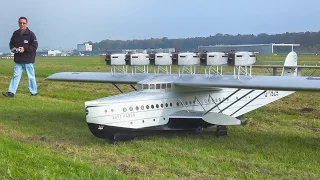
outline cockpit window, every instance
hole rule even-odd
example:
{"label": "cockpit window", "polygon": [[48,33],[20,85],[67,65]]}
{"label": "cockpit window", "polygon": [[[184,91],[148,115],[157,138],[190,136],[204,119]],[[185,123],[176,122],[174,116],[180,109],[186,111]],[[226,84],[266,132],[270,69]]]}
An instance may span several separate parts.
{"label": "cockpit window", "polygon": [[148,84],[143,84],[143,89],[148,89]]}

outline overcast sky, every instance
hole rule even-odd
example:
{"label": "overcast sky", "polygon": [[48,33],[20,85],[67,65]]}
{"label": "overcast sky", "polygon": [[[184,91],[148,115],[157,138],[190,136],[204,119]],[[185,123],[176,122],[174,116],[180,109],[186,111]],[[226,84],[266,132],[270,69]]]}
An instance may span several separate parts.
{"label": "overcast sky", "polygon": [[204,37],[218,33],[229,34],[251,34],[266,33],[270,34],[287,32],[320,31],[320,0],[266,0],[262,1],[256,0],[225,0],[221,1],[215,0],[118,0],[111,1],[107,0],[56,0],[52,1],[42,0],[0,0],[0,47],[6,47],[14,30],[18,28],[17,20],[21,16],[26,16],[29,20],[29,28],[34,31],[38,39],[40,47],[59,48],[76,48],[76,44],[88,41],[99,42],[105,39],[110,39],[114,40],[119,39],[124,40],[168,37],[169,38]]}

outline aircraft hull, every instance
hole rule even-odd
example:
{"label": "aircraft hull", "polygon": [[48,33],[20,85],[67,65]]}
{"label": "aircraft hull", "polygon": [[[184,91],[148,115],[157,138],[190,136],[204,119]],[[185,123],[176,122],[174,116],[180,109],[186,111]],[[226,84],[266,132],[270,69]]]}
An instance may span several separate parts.
{"label": "aircraft hull", "polygon": [[95,137],[105,139],[109,139],[113,137],[114,135],[119,134],[129,134],[133,135],[137,133],[142,133],[150,131],[189,131],[196,130],[200,128],[207,128],[215,125],[208,123],[201,119],[196,118],[198,119],[192,118],[194,119],[174,118],[170,118],[167,124],[163,125],[148,127],[135,129],[129,128],[118,127],[105,125],[90,123],[88,123],[88,126],[91,132]]}

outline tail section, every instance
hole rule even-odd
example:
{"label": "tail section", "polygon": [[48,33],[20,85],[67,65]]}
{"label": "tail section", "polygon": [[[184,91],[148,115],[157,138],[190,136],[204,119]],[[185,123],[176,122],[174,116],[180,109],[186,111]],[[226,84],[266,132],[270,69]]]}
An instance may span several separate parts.
{"label": "tail section", "polygon": [[291,67],[285,67],[288,66],[297,66],[297,56],[296,52],[290,52],[287,56],[285,60],[284,67],[283,66],[282,76],[297,76],[297,68]]}

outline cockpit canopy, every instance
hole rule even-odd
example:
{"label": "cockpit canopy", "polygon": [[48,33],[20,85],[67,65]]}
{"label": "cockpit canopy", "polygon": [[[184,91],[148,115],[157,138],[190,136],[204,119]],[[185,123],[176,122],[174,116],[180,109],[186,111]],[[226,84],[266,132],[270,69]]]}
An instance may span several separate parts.
{"label": "cockpit canopy", "polygon": [[138,83],[137,85],[137,89],[140,90],[170,90],[172,87],[172,83],[156,82],[158,83]]}

